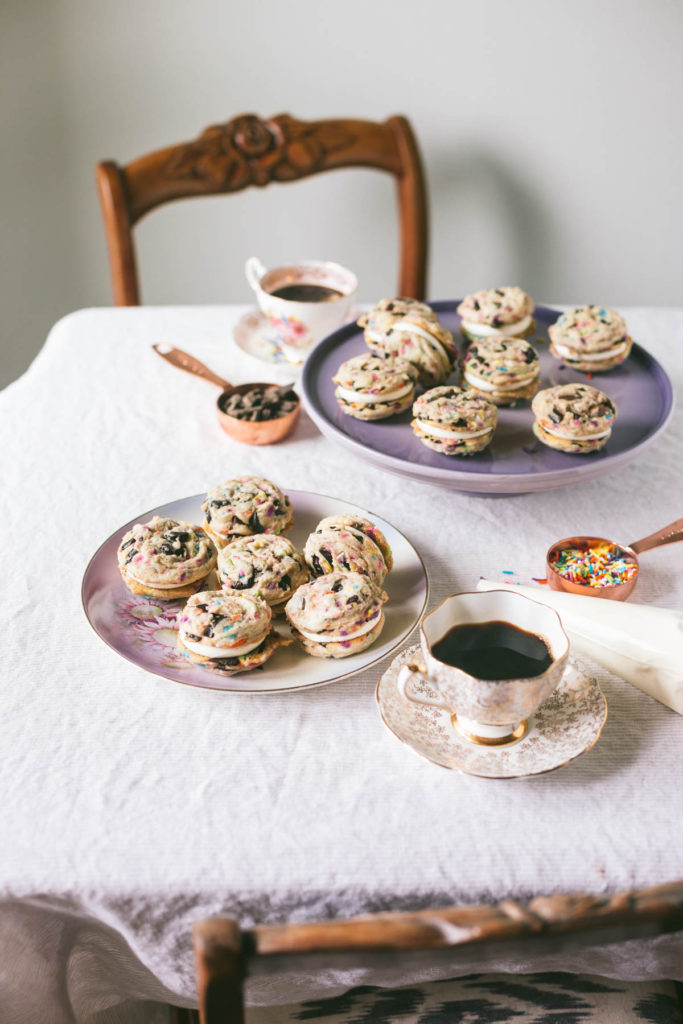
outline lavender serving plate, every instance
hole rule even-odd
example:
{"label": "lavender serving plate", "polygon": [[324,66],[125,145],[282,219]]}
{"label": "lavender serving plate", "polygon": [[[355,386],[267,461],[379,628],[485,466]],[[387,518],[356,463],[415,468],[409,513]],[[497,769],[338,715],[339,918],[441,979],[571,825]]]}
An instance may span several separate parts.
{"label": "lavender serving plate", "polygon": [[[384,585],[390,599],[384,607],[386,621],[381,636],[370,648],[343,659],[322,659],[309,656],[298,643],[279,648],[263,668],[232,676],[221,676],[191,663],[177,651],[177,618],[185,601],[166,601],[132,594],[124,584],[119,573],[116,554],[122,537],[135,522],[146,522],[155,515],[195,523],[203,522],[201,504],[206,495],[200,494],[167,503],[140,515],[114,532],[94,554],[85,572],[82,585],[82,603],[88,621],[100,638],[123,658],[148,671],[169,680],[209,689],[242,693],[270,693],[314,687],[344,679],[374,664],[396,649],[410,634],[422,615],[428,599],[427,575],[420,556],[405,536],[381,517],[342,500],[312,493],[288,490],[295,521],[287,535],[298,550],[302,549],[308,536],[324,516],[335,514],[358,515],[371,520],[382,530],[392,549],[395,564]],[[286,634],[290,631],[283,616],[273,621],[279,632]]]}
{"label": "lavender serving plate", "polygon": [[[495,494],[534,492],[569,486],[596,478],[620,468],[644,452],[665,429],[673,408],[673,392],[670,379],[659,363],[636,343],[628,360],[615,370],[589,378],[585,373],[568,368],[550,354],[547,329],[559,316],[561,311],[541,306],[535,310],[537,331],[527,339],[544,338],[537,346],[541,365],[541,388],[577,381],[588,381],[608,394],[617,404],[618,416],[611,436],[603,450],[589,455],[565,454],[542,445],[532,433],[533,414],[527,401],[514,408],[501,408],[493,442],[485,451],[469,457],[449,457],[428,449],[412,434],[410,411],[384,421],[364,422],[343,414],[335,400],[332,378],[342,361],[367,351],[362,330],[355,324],[346,325],[324,339],[309,355],[302,372],[302,392],[306,409],[323,434],[355,452],[358,456],[392,473],[462,491]],[[445,326],[453,332],[461,354],[464,347],[457,310],[458,300],[430,302]],[[458,370],[449,380],[459,382]]]}

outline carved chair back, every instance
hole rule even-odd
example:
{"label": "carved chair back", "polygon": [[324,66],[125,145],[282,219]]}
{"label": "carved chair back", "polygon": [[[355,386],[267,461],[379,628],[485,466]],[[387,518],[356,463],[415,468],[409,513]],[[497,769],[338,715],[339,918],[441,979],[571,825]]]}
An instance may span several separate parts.
{"label": "carved chair back", "polygon": [[400,965],[406,968],[440,965],[444,977],[457,975],[459,961],[476,959],[485,965],[501,958],[526,960],[537,953],[558,952],[572,947],[604,945],[683,930],[683,881],[647,889],[608,895],[571,894],[536,898],[525,904],[510,900],[490,906],[457,907],[411,913],[389,913],[325,923],[261,926],[242,931],[235,920],[214,917],[197,923],[193,928],[200,1024],[244,1024],[243,984],[247,977],[288,970],[314,971],[319,969]]}
{"label": "carved chair back", "polygon": [[415,298],[425,298],[427,247],[427,203],[422,164],[413,131],[404,116],[394,116],[383,122],[344,119],[302,122],[285,113],[265,120],[248,113],[221,125],[210,126],[194,141],[154,151],[122,167],[110,159],[97,164],[96,176],[108,245],[115,305],[139,305],[140,293],[132,228],[143,216],[164,203],[182,198],[237,192],[251,185],[262,187],[273,182],[288,182],[331,169],[347,167],[377,168],[393,176],[397,186],[400,227],[400,266],[398,294]]}

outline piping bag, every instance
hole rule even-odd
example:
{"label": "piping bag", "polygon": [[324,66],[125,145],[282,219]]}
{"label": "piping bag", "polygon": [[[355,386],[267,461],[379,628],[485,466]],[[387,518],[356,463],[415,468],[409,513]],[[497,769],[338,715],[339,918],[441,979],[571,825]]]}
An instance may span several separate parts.
{"label": "piping bag", "polygon": [[683,611],[618,601],[612,601],[524,586],[513,586],[482,579],[477,583],[477,590],[513,590],[556,610],[571,641],[573,651],[591,658],[615,674],[683,716]]}

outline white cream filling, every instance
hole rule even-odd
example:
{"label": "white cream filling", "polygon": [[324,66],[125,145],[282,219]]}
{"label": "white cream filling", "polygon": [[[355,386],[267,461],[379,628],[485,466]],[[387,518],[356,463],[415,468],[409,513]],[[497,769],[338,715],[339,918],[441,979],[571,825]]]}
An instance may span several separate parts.
{"label": "white cream filling", "polygon": [[363,404],[382,403],[391,402],[407,395],[412,391],[414,386],[412,382],[411,383],[395,390],[373,395],[360,392],[345,388],[340,385],[337,386],[337,394],[348,401]]}
{"label": "white cream filling", "polygon": [[583,353],[578,350],[569,348],[554,342],[553,345],[559,355],[570,360],[591,362],[604,360],[619,355],[627,349],[627,342],[622,342],[611,348],[599,352]]}
{"label": "white cream filling", "polygon": [[142,580],[127,569],[127,575],[134,581],[143,586],[164,590],[176,589],[187,586],[196,581],[197,577],[193,579],[174,583],[166,583],[152,582],[148,580]]}
{"label": "white cream filling", "polygon": [[467,440],[482,436],[489,433],[492,428],[490,428],[468,433],[455,430],[448,430],[434,425],[418,419],[417,422],[421,430],[426,434],[450,440]]}
{"label": "white cream filling", "polygon": [[187,635],[184,630],[180,630],[180,636],[185,647],[192,652],[210,658],[237,657],[249,653],[260,645],[268,634],[263,635],[256,641],[229,648],[219,647],[206,641],[192,641],[187,639]]}
{"label": "white cream filling", "polygon": [[[451,360],[446,350],[440,341],[423,329],[413,324],[408,320],[399,320],[392,326],[392,330],[400,328],[404,333],[414,335],[420,338],[427,343],[431,351],[427,351],[429,355],[437,355],[447,370],[451,365]],[[382,343],[387,335],[368,331],[367,336],[369,340]],[[423,343],[420,347],[425,351],[425,346]]]}
{"label": "white cream filling", "polygon": [[477,376],[469,370],[465,369],[464,376],[465,380],[480,390],[489,391],[512,391],[521,388],[536,379],[537,375],[535,374],[520,378],[513,382],[502,384],[494,384]]}
{"label": "white cream filling", "polygon": [[553,436],[569,441],[586,441],[605,437],[611,433],[611,427],[599,433],[588,434],[584,434],[580,436],[570,436],[566,434],[562,434],[555,431],[542,424],[542,429]]}
{"label": "white cream filling", "polygon": [[413,324],[410,320],[400,320],[394,326],[408,334],[414,335],[423,339],[431,346],[448,366],[450,366],[450,360],[447,351],[441,342],[429,332],[418,326]]}
{"label": "white cream filling", "polygon": [[305,638],[315,642],[336,642],[349,640],[367,633],[371,631],[378,623],[381,613],[381,608],[373,618],[353,632],[342,634],[316,633],[311,633],[304,630],[297,626],[297,631],[302,634]]}
{"label": "white cream filling", "polygon": [[486,324],[480,323],[463,321],[462,326],[468,333],[483,337],[496,335],[509,336],[515,336],[524,332],[531,325],[532,319],[531,314],[516,323],[512,324],[505,324],[497,328]]}

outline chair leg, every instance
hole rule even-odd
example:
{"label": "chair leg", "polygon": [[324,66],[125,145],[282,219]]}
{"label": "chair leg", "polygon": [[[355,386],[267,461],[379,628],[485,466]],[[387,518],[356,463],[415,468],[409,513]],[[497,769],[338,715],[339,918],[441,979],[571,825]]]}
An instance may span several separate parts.
{"label": "chair leg", "polygon": [[235,921],[225,918],[211,918],[194,924],[193,933],[197,980],[197,991],[200,1024],[244,1024],[244,1003],[243,982],[246,975],[246,961],[240,928]]}
{"label": "chair leg", "polygon": [[199,1018],[198,1011],[190,1009],[175,1007],[170,1007],[170,1024],[199,1024]]}

